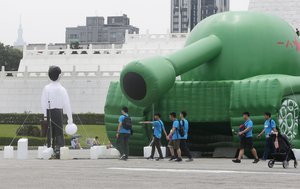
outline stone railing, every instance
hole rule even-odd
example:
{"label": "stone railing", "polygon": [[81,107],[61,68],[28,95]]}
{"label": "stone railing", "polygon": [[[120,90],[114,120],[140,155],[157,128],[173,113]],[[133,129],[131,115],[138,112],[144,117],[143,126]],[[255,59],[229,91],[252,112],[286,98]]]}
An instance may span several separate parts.
{"label": "stone railing", "polygon": [[[64,72],[62,73],[62,77],[67,78],[73,78],[92,77],[100,77],[98,78],[107,77],[119,77],[120,75],[120,71],[101,71],[99,66],[97,71],[76,71],[75,67],[74,66],[73,71],[69,72]],[[24,72],[12,71],[4,71],[5,69],[3,66],[0,72],[0,80],[7,79],[13,79],[32,78],[43,78],[48,77],[48,73],[46,72],[28,72],[26,67]]]}
{"label": "stone railing", "polygon": [[23,57],[34,56],[50,56],[54,55],[61,56],[82,56],[93,55],[91,56],[104,55],[108,56],[125,55],[148,54],[154,53],[155,54],[166,54],[174,52],[177,49],[171,49],[173,48],[167,49],[136,49],[86,49],[69,49],[71,48],[55,50],[50,50],[46,49],[40,50],[35,49],[33,50],[28,50],[24,49],[23,53]]}
{"label": "stone railing", "polygon": [[[151,49],[147,48],[141,48],[133,47],[129,49],[119,44],[102,45],[96,44],[90,44],[80,45],[80,49],[71,49],[70,45],[64,44],[49,45],[45,44],[32,44],[27,46],[24,46],[23,51],[23,57],[32,56],[50,56],[54,55],[61,56],[88,56],[86,55],[95,56],[100,56],[98,55],[107,56],[123,55],[145,54],[153,53],[158,54],[166,54],[174,52],[177,49],[173,49],[172,45],[170,45],[170,48],[165,48],[161,49],[159,46],[156,48]],[[173,41],[177,41],[179,40],[184,42],[188,34],[184,33],[174,33],[170,34],[126,34],[125,44],[133,44],[137,42],[144,42],[146,43],[155,41],[159,41],[164,44]]]}

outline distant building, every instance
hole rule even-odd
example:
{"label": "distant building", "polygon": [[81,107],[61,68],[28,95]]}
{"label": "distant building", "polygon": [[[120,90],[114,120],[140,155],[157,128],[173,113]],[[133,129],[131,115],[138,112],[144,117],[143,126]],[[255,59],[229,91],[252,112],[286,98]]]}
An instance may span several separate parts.
{"label": "distant building", "polygon": [[228,11],[229,11],[229,0],[171,0],[171,33],[187,33],[187,32],[192,30],[199,22],[207,17],[217,13]]}
{"label": "distant building", "polygon": [[26,45],[26,43],[23,38],[23,30],[21,20],[20,18],[20,22],[19,26],[17,34],[18,32],[18,36],[17,39],[14,43],[14,47],[19,49],[22,50],[24,45]]}
{"label": "distant building", "polygon": [[66,33],[65,42],[69,44],[74,42],[85,43],[91,43],[116,44],[120,44],[124,43],[126,31],[130,34],[136,33],[137,35],[139,32],[139,28],[130,25],[130,20],[125,14],[121,16],[111,16],[107,18],[107,23],[106,25],[104,17],[86,17],[86,26],[70,27],[66,27]]}
{"label": "distant building", "polygon": [[280,17],[289,23],[294,29],[299,28],[300,30],[300,1],[298,0],[250,0],[249,6],[249,10],[256,11],[258,11],[275,15]]}

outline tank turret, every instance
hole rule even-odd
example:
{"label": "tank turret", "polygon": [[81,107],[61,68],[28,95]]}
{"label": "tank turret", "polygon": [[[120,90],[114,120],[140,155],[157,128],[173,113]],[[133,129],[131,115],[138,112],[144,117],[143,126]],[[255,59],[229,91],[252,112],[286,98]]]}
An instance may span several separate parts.
{"label": "tank turret", "polygon": [[155,102],[173,87],[176,76],[181,76],[183,81],[206,81],[229,80],[238,80],[265,74],[275,74],[300,75],[300,44],[299,39],[293,30],[286,22],[279,18],[274,16],[256,12],[226,12],[209,17],[196,26],[189,36],[186,43],[185,48],[168,56],[163,57],[159,56],[133,62],[127,65],[121,74],[120,82],[123,93],[133,103],[140,106],[147,106]]}

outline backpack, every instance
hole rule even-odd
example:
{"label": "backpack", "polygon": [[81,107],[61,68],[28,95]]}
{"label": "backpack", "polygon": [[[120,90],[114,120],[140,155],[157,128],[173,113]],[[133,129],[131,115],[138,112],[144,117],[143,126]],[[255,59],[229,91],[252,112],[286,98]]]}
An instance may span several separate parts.
{"label": "backpack", "polygon": [[178,121],[179,123],[179,127],[178,131],[180,136],[182,137],[186,136],[185,135],[184,125],[185,123],[183,119],[182,122],[183,123],[181,126],[180,121]]}
{"label": "backpack", "polygon": [[125,117],[122,123],[122,127],[126,130],[132,130],[132,121],[130,117],[128,116],[123,115],[125,116]]}

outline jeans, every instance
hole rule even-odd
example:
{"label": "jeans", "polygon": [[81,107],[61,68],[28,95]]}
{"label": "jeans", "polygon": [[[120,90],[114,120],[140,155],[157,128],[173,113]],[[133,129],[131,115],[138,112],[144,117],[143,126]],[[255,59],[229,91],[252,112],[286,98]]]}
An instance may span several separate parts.
{"label": "jeans", "polygon": [[160,158],[164,158],[163,157],[161,149],[161,139],[154,137],[153,140],[152,147],[151,156],[149,157],[153,158],[154,157],[155,149],[156,148],[157,148],[159,155]]}
{"label": "jeans", "polygon": [[268,156],[273,153],[274,153],[274,146],[273,146],[271,138],[269,137],[270,138],[266,138],[265,148],[264,149],[263,159],[266,159],[264,160],[268,159]]}
{"label": "jeans", "polygon": [[129,146],[128,142],[129,140],[130,134],[120,133],[118,139],[117,137],[116,147],[120,153],[122,157],[122,155],[124,155],[128,157],[129,153]]}
{"label": "jeans", "polygon": [[192,158],[189,148],[187,144],[187,139],[181,139],[180,142],[180,148],[185,154],[189,159],[193,159]]}

